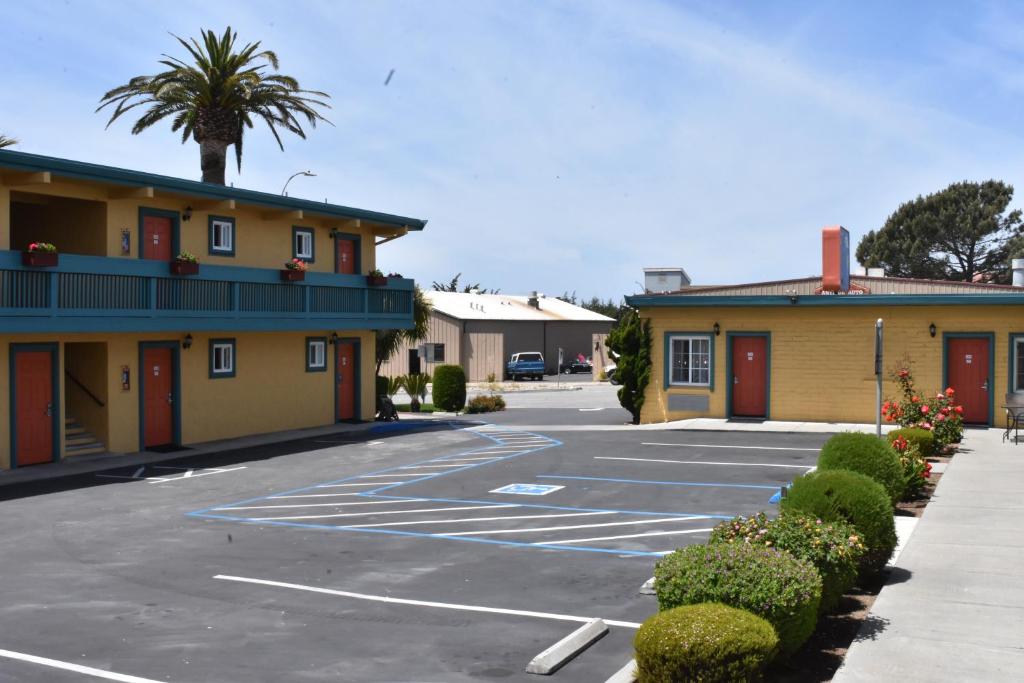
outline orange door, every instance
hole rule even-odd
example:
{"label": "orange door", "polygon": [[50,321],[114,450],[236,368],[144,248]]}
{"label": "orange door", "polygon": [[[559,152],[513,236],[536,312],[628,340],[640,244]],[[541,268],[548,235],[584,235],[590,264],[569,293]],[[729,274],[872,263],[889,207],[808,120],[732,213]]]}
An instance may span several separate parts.
{"label": "orange door", "polygon": [[355,249],[356,241],[339,237],[336,240],[336,272],[340,274],[356,274],[356,256]]}
{"label": "orange door", "polygon": [[173,357],[171,348],[145,348],[143,354],[143,361],[144,407],[144,447],[168,445],[174,442],[173,421]]}
{"label": "orange door", "polygon": [[53,367],[54,359],[52,351],[15,351],[15,383],[16,465],[20,466],[50,462],[54,460],[54,428],[57,410],[53,402]]}
{"label": "orange door", "polygon": [[948,385],[956,391],[956,399],[963,407],[963,419],[965,423],[978,424],[989,424],[989,396],[991,381],[989,374],[989,340],[985,338],[949,338],[947,344],[947,375]]}
{"label": "orange door", "polygon": [[145,216],[143,220],[143,235],[142,240],[143,258],[155,260],[170,261],[172,257],[172,222],[170,218],[158,216]]}
{"label": "orange door", "polygon": [[767,405],[767,338],[762,336],[751,336],[747,337],[733,337],[732,342],[732,398],[731,415],[739,417],[766,417]]}
{"label": "orange door", "polygon": [[356,379],[355,344],[351,342],[340,342],[336,344],[337,361],[336,359],[337,419],[339,421],[356,419],[355,405],[356,393]]}

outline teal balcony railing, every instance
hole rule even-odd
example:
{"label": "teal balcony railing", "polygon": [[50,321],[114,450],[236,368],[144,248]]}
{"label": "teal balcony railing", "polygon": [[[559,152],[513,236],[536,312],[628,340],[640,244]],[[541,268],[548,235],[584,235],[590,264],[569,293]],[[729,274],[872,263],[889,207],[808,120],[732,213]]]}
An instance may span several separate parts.
{"label": "teal balcony railing", "polygon": [[282,282],[278,270],[201,264],[198,276],[172,276],[167,262],[60,254],[58,267],[45,268],[22,266],[21,252],[0,251],[0,330],[10,332],[135,332],[192,330],[243,331],[406,329],[412,326],[413,280],[391,278],[385,287],[369,287],[364,276],[307,272],[303,282]]}

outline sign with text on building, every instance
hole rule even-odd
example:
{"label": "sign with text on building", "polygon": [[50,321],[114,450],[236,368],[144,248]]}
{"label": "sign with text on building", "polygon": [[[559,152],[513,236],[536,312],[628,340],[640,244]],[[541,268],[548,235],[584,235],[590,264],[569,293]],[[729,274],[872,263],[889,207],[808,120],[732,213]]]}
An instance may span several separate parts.
{"label": "sign with text on building", "polygon": [[507,485],[489,492],[494,493],[522,495],[531,495],[536,496],[545,495],[564,488],[564,486],[554,485],[545,485],[516,483]]}

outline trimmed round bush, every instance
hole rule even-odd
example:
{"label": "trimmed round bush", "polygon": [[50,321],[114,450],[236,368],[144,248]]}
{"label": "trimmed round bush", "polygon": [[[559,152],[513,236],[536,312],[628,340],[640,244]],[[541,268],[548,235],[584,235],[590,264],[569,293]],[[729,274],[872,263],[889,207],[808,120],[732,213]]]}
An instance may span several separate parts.
{"label": "trimmed round bush", "polygon": [[893,505],[900,500],[905,489],[905,479],[899,457],[889,445],[874,435],[859,433],[841,433],[830,438],[822,447],[817,466],[819,470],[849,470],[863,474],[876,481],[884,487]]}
{"label": "trimmed round bush", "polygon": [[907,441],[909,445],[916,446],[921,457],[926,458],[935,455],[937,445],[934,433],[931,431],[919,428],[902,428],[891,431],[887,436],[887,440],[890,445],[898,438],[901,437]]}
{"label": "trimmed round bush", "polygon": [[820,470],[798,477],[789,488],[787,496],[781,499],[780,507],[783,512],[803,513],[828,522],[842,520],[852,524],[862,537],[867,550],[861,558],[859,574],[863,578],[881,572],[897,544],[892,506],[888,495],[882,486],[865,475],[845,470]]}
{"label": "trimmed round bush", "polygon": [[814,565],[822,579],[822,596],[818,614],[826,614],[834,609],[843,595],[852,587],[856,579],[860,560],[866,549],[862,539],[852,524],[842,520],[826,521],[797,512],[784,512],[772,521],[763,512],[750,517],[738,517],[720,524],[712,531],[709,542],[744,543],[777,548]]}
{"label": "trimmed round bush", "polygon": [[432,389],[433,405],[439,410],[449,412],[459,412],[466,406],[466,376],[461,365],[440,365],[434,372]]}
{"label": "trimmed round bush", "polygon": [[654,615],[643,623],[634,638],[638,683],[678,683],[691,681],[705,683],[757,681],[761,679],[763,670],[773,659],[777,650],[778,638],[772,625],[762,618],[748,612],[721,604],[705,603],[674,608]]}
{"label": "trimmed round bush", "polygon": [[821,578],[812,564],[781,551],[756,545],[715,543],[710,545],[693,545],[676,551],[662,558],[655,566],[655,586],[660,608],[665,610],[680,606],[709,602],[716,602],[751,612],[766,619],[775,629],[779,639],[779,655],[784,658],[796,651],[812,633],[816,622],[821,595]]}

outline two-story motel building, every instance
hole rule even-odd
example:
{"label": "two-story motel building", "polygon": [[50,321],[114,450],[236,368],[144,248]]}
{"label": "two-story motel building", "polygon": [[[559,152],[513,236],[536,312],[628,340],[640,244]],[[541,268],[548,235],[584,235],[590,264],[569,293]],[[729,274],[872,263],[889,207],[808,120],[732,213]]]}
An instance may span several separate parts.
{"label": "two-story motel building", "polygon": [[[248,435],[374,418],[374,330],[412,327],[413,281],[396,277],[374,287],[366,274],[376,266],[376,245],[426,226],[424,220],[67,160],[0,150],[0,468],[14,468],[94,452],[128,453]],[[52,242],[59,250],[56,265],[31,265],[23,252],[31,242]],[[198,274],[175,274],[174,258],[183,250],[199,256]],[[295,257],[309,263],[301,281],[285,280],[284,264]]]}

